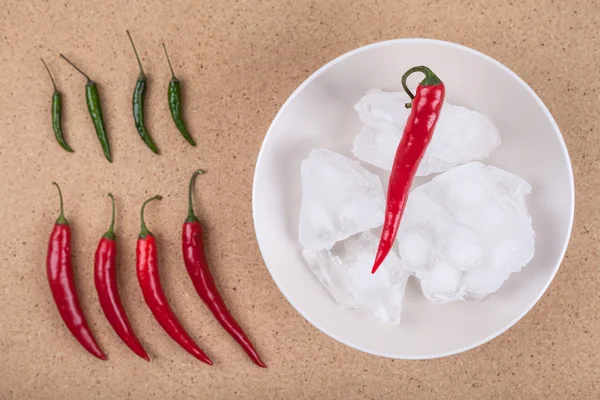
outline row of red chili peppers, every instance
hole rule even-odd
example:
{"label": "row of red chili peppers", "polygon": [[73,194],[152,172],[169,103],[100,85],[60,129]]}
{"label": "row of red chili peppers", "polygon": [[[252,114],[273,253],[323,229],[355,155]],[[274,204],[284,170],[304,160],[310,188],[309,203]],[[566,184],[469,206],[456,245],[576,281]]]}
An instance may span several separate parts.
{"label": "row of red chili peppers", "polygon": [[[90,329],[80,305],[73,277],[71,257],[71,236],[69,224],[64,214],[62,193],[57,183],[52,183],[58,188],[60,199],[60,212],[49,239],[47,258],[47,273],[51,291],[59,312],[67,327],[84,348],[99,359],[106,360],[106,356],[97,343]],[[205,255],[201,224],[193,210],[192,195],[195,178],[205,171],[197,170],[193,174],[189,184],[188,205],[188,215],[182,229],[182,249],[185,266],[198,294],[224,328],[240,345],[257,366],[267,368],[247,336],[229,312],[214,282]],[[199,360],[212,366],[212,362],[185,330],[171,308],[163,291],[158,268],[158,261],[155,236],[148,230],[144,218],[145,205],[154,200],[160,200],[162,196],[154,196],[145,201],[140,209],[141,231],[137,241],[136,256],[136,264],[137,276],[145,301],[158,322],[174,341]],[[116,237],[114,232],[115,212],[115,199],[109,192],[112,202],[112,215],[110,227],[100,240],[95,255],[94,275],[96,288],[101,306],[107,319],[118,335],[137,355],[149,361],[150,359],[134,332],[121,303],[116,275]]]}

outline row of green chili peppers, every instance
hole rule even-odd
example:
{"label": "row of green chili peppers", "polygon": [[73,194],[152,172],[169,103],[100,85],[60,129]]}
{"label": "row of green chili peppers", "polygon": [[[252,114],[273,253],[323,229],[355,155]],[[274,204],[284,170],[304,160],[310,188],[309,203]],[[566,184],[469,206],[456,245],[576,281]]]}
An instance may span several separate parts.
{"label": "row of green chili peppers", "polygon": [[[88,109],[104,154],[108,161],[112,162],[109,142],[103,115],[98,87],[96,83],[86,74],[62,54],[59,55],[87,79],[86,88],[86,100]],[[159,154],[158,148],[144,124],[144,102],[147,80],[143,67],[130,33],[126,31],[133,48],[140,70],[133,94],[132,103],[134,121],[138,132],[142,140],[155,154]],[[174,122],[181,134],[190,145],[195,146],[196,144],[186,128],[182,115],[182,104],[181,85],[174,73],[164,42],[163,47],[172,77],[168,89],[168,98],[169,108]],[[62,131],[62,94],[58,89],[51,73],[46,63],[41,59],[48,73],[54,88],[52,99],[52,124],[56,139],[62,148],[68,152],[73,152],[72,148],[67,144]]]}

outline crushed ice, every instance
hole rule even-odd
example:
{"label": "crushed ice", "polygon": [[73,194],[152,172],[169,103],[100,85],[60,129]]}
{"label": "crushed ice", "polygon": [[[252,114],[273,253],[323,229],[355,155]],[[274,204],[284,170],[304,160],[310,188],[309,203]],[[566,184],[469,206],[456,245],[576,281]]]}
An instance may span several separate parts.
{"label": "crushed ice", "polygon": [[[299,235],[305,261],[334,299],[342,306],[354,309],[384,323],[399,324],[407,278],[412,274],[419,280],[424,296],[432,302],[443,303],[458,300],[479,300],[496,291],[511,274],[518,271],[532,259],[534,252],[534,234],[525,201],[532,188],[525,180],[509,172],[473,161],[486,158],[501,142],[497,127],[486,115],[465,108],[445,103],[434,135],[416,174],[421,176],[444,172],[411,192],[397,238],[399,255],[393,249],[376,274],[370,274],[379,239],[371,230],[382,225],[385,206],[385,197],[379,177],[366,170],[360,163],[326,149],[314,149],[301,165],[302,194]],[[406,94],[375,89],[368,92],[354,107],[364,126],[354,140],[352,152],[359,160],[389,171],[409,112],[403,105],[410,100]]]}

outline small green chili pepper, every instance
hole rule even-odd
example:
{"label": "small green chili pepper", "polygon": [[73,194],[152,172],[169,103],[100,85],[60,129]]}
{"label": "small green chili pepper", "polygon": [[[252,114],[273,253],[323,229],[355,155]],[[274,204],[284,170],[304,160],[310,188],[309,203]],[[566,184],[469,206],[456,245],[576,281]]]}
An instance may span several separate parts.
{"label": "small green chili pepper", "polygon": [[182,135],[192,146],[196,146],[196,144],[186,128],[182,116],[182,110],[181,89],[180,82],[174,74],[172,66],[164,43],[162,43],[172,76],[168,89],[168,98],[170,111],[175,124]]}
{"label": "small green chili pepper", "polygon": [[139,65],[140,71],[134,91],[133,96],[133,113],[135,124],[140,136],[144,142],[154,153],[159,154],[157,147],[150,135],[147,131],[144,124],[144,98],[146,87],[147,78],[146,78],[139,56],[129,31],[127,30],[127,34],[133,47],[136,58]]}
{"label": "small green chili pepper", "polygon": [[63,135],[61,123],[62,105],[62,95],[58,90],[54,80],[48,67],[43,59],[41,59],[49,75],[53,85],[54,89],[52,100],[52,124],[56,139],[61,147],[68,152],[74,152],[70,146],[66,142]]}
{"label": "small green chili pepper", "polygon": [[109,143],[105,126],[98,88],[95,82],[90,79],[85,73],[76,66],[62,54],[59,55],[87,79],[86,88],[86,99],[88,110],[94,125],[97,135],[102,147],[104,155],[109,162],[112,162],[110,151]]}

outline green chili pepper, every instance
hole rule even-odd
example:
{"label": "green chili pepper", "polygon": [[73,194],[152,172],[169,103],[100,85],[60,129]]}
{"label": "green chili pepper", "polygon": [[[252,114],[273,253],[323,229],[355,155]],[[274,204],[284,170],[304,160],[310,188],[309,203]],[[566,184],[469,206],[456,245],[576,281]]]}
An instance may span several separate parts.
{"label": "green chili pepper", "polygon": [[180,82],[174,74],[172,66],[164,43],[162,43],[172,76],[168,89],[168,98],[170,111],[175,124],[182,135],[192,146],[196,146],[196,144],[186,128],[182,116],[182,110],[181,89]]}
{"label": "green chili pepper", "polygon": [[90,79],[85,73],[76,66],[62,54],[59,55],[87,79],[86,88],[86,99],[88,110],[95,128],[97,135],[102,147],[105,156],[108,161],[112,162],[110,151],[109,143],[105,126],[98,88],[95,82]]}
{"label": "green chili pepper", "polygon": [[154,153],[159,154],[157,147],[150,135],[147,131],[144,124],[144,98],[146,87],[147,78],[146,78],[139,56],[129,31],[127,30],[127,34],[133,47],[136,58],[139,65],[140,71],[134,91],[133,96],[133,113],[135,124],[140,136],[144,142]]}
{"label": "green chili pepper", "polygon": [[53,85],[54,89],[52,100],[52,124],[56,139],[61,147],[68,152],[74,152],[70,146],[66,142],[63,135],[61,123],[62,103],[62,96],[57,87],[48,67],[43,59],[41,59],[49,75]]}

